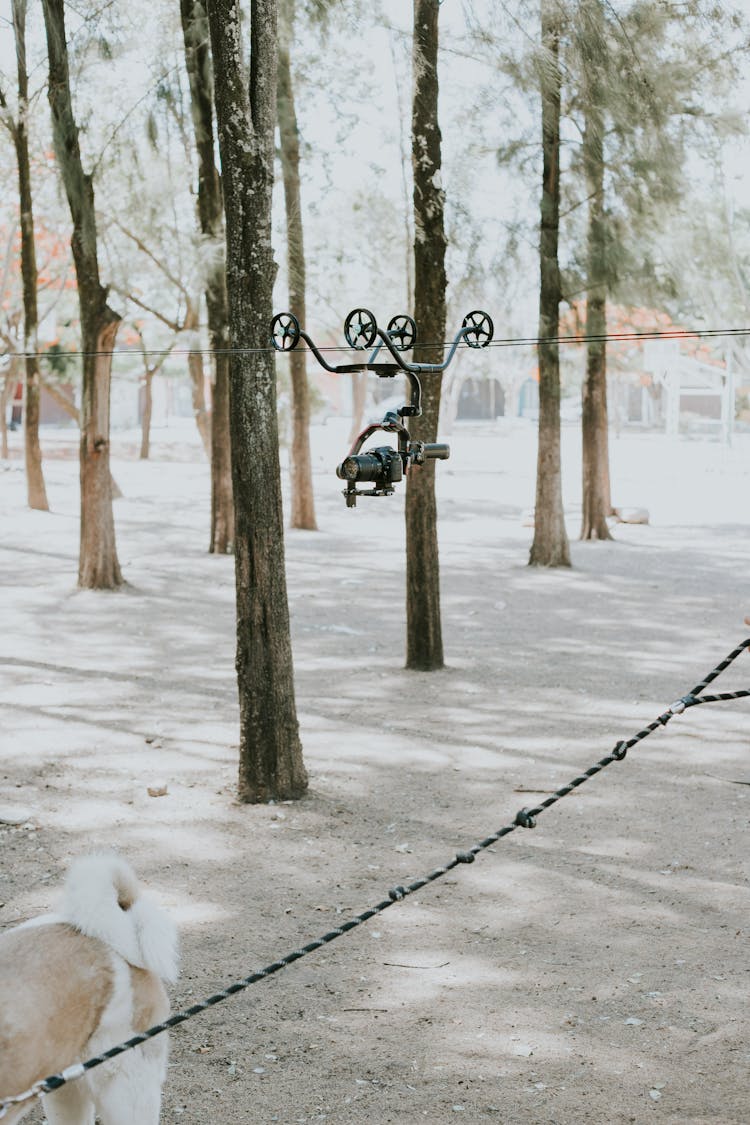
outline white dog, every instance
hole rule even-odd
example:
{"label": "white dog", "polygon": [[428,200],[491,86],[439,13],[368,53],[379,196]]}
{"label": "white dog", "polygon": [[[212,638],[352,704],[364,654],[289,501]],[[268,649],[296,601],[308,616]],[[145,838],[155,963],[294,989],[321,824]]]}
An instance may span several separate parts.
{"label": "white dog", "polygon": [[[68,874],[62,912],[34,919],[0,935],[0,1100],[25,1091],[36,1081],[96,1055],[167,1018],[170,1008],[162,981],[176,979],[177,941],[175,925],[141,890],[129,865],[115,855],[95,855],[76,860]],[[45,1112],[51,1125],[93,1125],[97,1113],[103,1125],[158,1125],[167,1053],[165,1032],[88,1072],[44,1097]],[[34,1101],[11,1107],[1,1125],[16,1123],[34,1106]]]}

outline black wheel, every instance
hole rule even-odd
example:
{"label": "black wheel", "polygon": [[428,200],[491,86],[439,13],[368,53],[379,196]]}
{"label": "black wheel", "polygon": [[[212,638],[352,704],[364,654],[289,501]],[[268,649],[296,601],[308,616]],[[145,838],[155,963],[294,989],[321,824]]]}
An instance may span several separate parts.
{"label": "black wheel", "polygon": [[356,350],[365,350],[371,347],[375,340],[377,332],[377,325],[374,315],[368,310],[364,308],[358,308],[351,311],[345,320],[344,329],[345,338],[350,347]]}
{"label": "black wheel", "polygon": [[396,349],[400,351],[410,350],[415,344],[417,335],[416,323],[411,316],[404,314],[392,317],[387,327],[388,336]]}
{"label": "black wheel", "polygon": [[296,317],[290,313],[279,313],[274,316],[270,324],[271,342],[275,350],[282,352],[290,351],[297,347],[300,337],[300,326]]}
{"label": "black wheel", "polygon": [[470,330],[463,336],[467,345],[473,348],[483,348],[488,346],[493,339],[494,327],[491,317],[481,310],[475,310],[466,315],[462,323],[462,328]]}

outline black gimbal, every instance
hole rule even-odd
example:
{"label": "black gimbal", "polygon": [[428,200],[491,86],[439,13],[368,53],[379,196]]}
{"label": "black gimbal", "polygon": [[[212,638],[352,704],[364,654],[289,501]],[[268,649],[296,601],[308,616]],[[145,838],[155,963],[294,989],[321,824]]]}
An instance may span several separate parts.
{"label": "black gimbal", "polygon": [[[296,317],[290,313],[276,313],[270,324],[271,342],[276,351],[287,352],[293,350],[302,338],[324,370],[334,373],[355,373],[368,371],[386,379],[402,372],[410,383],[410,402],[386,414],[382,422],[366,427],[355,441],[349,453],[336,470],[338,478],[347,481],[344,493],[348,507],[354,507],[358,496],[375,496],[392,495],[395,485],[403,479],[413,465],[422,465],[429,459],[448,459],[450,451],[446,444],[412,441],[403,419],[422,415],[420,374],[441,372],[447,368],[462,342],[474,349],[487,347],[493,338],[494,328],[490,315],[478,310],[468,313],[451,345],[444,362],[440,364],[423,364],[407,363],[400,354],[414,346],[417,333],[415,321],[408,314],[392,317],[385,332],[379,329],[372,312],[360,307],[351,311],[345,320],[344,333],[348,346],[356,351],[372,350],[365,363],[330,365],[309,336],[302,330]],[[363,444],[372,434],[380,431],[397,433],[398,447],[383,446],[361,452]],[[395,363],[377,359],[384,345]],[[373,487],[367,490],[357,490],[357,483],[371,483]]]}
{"label": "black gimbal", "polygon": [[[408,431],[396,412],[388,412],[380,423],[369,426],[359,434],[346,458],[336,469],[337,476],[346,482],[344,493],[348,507],[354,507],[358,496],[383,496],[392,494],[396,483],[400,482],[413,465],[423,465],[429,459],[449,459],[450,449],[447,444],[412,441]],[[371,435],[379,430],[396,433],[398,437],[398,447],[385,446],[368,449],[365,453],[360,452],[364,443]],[[367,490],[357,490],[357,483],[372,483],[374,488]]]}

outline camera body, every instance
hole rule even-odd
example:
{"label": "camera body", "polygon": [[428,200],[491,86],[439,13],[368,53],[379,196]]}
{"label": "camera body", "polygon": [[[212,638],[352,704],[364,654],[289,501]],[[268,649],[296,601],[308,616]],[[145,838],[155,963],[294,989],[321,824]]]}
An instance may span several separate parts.
{"label": "camera body", "polygon": [[404,467],[401,453],[390,446],[382,446],[357,454],[349,454],[337,468],[336,473],[339,478],[348,482],[372,483],[374,487],[372,495],[388,495],[394,492],[393,486],[403,479]]}
{"label": "camera body", "polygon": [[[383,446],[370,449],[363,453],[352,451],[336,469],[337,476],[348,483],[344,493],[348,507],[354,507],[358,496],[384,496],[393,494],[395,485],[401,481],[412,465],[423,465],[430,459],[448,459],[450,452],[449,446],[441,443],[427,443],[402,439],[399,449],[388,446]],[[361,491],[357,489],[357,483],[369,483],[373,485],[372,489]]]}

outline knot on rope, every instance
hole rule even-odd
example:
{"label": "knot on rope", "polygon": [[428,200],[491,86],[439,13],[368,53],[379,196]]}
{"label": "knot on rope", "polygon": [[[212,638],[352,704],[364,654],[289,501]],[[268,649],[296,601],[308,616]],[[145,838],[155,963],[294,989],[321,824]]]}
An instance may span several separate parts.
{"label": "knot on rope", "polygon": [[403,885],[399,885],[390,889],[388,893],[390,900],[394,902],[399,901],[405,897],[408,892]]}
{"label": "knot on rope", "polygon": [[514,821],[515,825],[531,829],[536,826],[536,819],[531,814],[530,810],[527,808],[523,808],[517,813]]}
{"label": "knot on rope", "polygon": [[623,741],[619,741],[611,752],[611,755],[614,760],[621,761],[625,759],[628,748],[627,742]]}
{"label": "knot on rope", "polygon": [[681,714],[685,711],[686,707],[691,706],[695,701],[695,697],[691,692],[671,704],[669,710],[674,715]]}
{"label": "knot on rope", "polygon": [[470,851],[468,852],[460,852],[456,853],[456,860],[461,863],[473,863],[475,860],[475,854]]}

